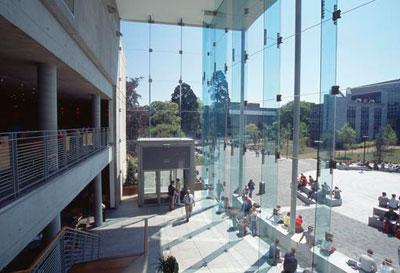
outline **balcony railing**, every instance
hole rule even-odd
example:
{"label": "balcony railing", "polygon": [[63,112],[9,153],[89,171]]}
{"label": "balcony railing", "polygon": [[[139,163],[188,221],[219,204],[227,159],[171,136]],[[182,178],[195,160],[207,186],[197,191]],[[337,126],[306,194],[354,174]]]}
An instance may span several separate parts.
{"label": "balcony railing", "polygon": [[100,245],[101,241],[98,235],[68,228],[63,228],[38,257],[32,265],[27,269],[15,272],[13,273],[40,273],[44,272],[53,273],[64,273],[69,272],[73,265],[80,263],[88,262],[96,260],[100,258]]}
{"label": "balcony railing", "polygon": [[94,129],[86,129],[61,130],[57,131],[26,131],[0,134],[0,207],[18,198],[23,194],[44,183],[52,177],[56,175],[97,152],[105,148],[108,144],[108,128]]}

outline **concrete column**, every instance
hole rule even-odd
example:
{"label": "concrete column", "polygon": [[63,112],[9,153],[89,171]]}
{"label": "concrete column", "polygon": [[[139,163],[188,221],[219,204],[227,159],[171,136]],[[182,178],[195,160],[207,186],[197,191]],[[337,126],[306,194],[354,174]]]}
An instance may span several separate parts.
{"label": "concrete column", "polygon": [[50,131],[43,134],[45,145],[45,166],[44,170],[46,176],[58,169],[58,151],[57,134],[56,130],[58,129],[57,108],[57,68],[55,65],[42,63],[37,65],[37,83],[39,92],[38,95],[38,111],[39,115],[38,118],[39,130]]}
{"label": "concrete column", "polygon": [[101,226],[103,222],[102,207],[102,182],[101,173],[94,178],[94,189],[95,215],[94,214],[95,220],[95,226],[97,227]]}
{"label": "concrete column", "polygon": [[61,229],[61,220],[60,213],[58,213],[54,219],[47,225],[44,231],[44,240],[47,241],[51,241],[58,233]]}
{"label": "concrete column", "polygon": [[39,113],[39,130],[57,130],[57,67],[54,65],[41,63],[37,65],[37,81],[39,93],[38,101]]}
{"label": "concrete column", "polygon": [[[102,182],[101,171],[94,179],[94,184],[95,188],[94,193],[94,199],[95,205],[94,203],[95,211],[95,226],[101,226],[103,222],[102,207]],[[95,94],[96,95],[92,95],[92,127],[98,129],[100,129],[101,125],[101,100],[99,95]],[[97,142],[100,140],[96,136],[95,141]]]}

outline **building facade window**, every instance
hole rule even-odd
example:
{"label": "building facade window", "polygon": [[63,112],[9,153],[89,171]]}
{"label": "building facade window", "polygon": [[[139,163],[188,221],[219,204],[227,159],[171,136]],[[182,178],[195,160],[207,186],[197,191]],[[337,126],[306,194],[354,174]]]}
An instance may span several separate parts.
{"label": "building facade window", "polygon": [[374,111],[374,124],[373,133],[373,137],[376,138],[376,137],[379,133],[381,127],[382,121],[382,109],[380,108],[375,108]]}
{"label": "building facade window", "polygon": [[361,134],[361,137],[366,136],[368,136],[369,122],[369,107],[365,107],[365,106],[361,108],[361,126],[360,130]]}
{"label": "building facade window", "polygon": [[349,106],[347,112],[347,121],[352,128],[355,129],[356,129],[356,108],[353,106]]}

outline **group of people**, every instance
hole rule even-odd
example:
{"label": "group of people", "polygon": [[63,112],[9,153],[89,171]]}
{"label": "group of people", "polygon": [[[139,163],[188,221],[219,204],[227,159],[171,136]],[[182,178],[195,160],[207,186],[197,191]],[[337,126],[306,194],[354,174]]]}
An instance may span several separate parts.
{"label": "group of people", "polygon": [[304,191],[305,188],[309,186],[310,190],[308,193],[308,199],[318,199],[318,195],[322,200],[326,198],[327,195],[331,194],[331,196],[335,199],[341,199],[341,192],[342,192],[336,185],[333,190],[332,190],[326,182],[323,183],[321,187],[320,186],[318,181],[313,179],[313,178],[310,174],[308,180],[307,178],[302,172],[299,179],[298,178],[298,183],[297,187],[299,191]]}
{"label": "group of people", "polygon": [[194,197],[190,189],[186,189],[181,187],[181,183],[179,178],[176,178],[176,183],[172,180],[168,188],[169,204],[169,209],[171,210],[175,209],[175,205],[181,206],[183,202],[185,207],[186,217],[186,222],[189,222],[189,220],[192,214],[192,210],[195,205],[195,202]]}
{"label": "group of people", "polygon": [[[281,208],[278,204],[273,210],[273,212],[271,216],[267,218],[267,219],[272,221],[274,225],[278,224],[282,224],[282,225],[285,229],[289,228],[290,224],[290,220],[291,216],[290,212],[285,213],[287,214],[282,215],[281,210]],[[303,219],[302,215],[297,215],[295,219],[295,232],[298,233],[302,233],[304,230],[302,225],[303,223]]]}
{"label": "group of people", "polygon": [[257,207],[252,202],[248,195],[244,194],[242,196],[242,204],[240,210],[236,208],[231,208],[230,212],[230,216],[232,220],[232,230],[238,230],[239,232],[238,236],[243,237],[250,233],[254,236],[258,236],[258,221],[259,211]]}
{"label": "group of people", "polygon": [[400,196],[397,200],[395,193],[392,193],[390,200],[387,196],[386,192],[382,192],[382,195],[378,197],[378,203],[379,207],[385,208],[389,210],[385,212],[385,213],[382,220],[384,224],[383,229],[384,232],[390,235],[394,235],[399,238],[400,238]]}
{"label": "group of people", "polygon": [[385,258],[382,262],[380,266],[378,266],[378,264],[374,258],[373,255],[373,250],[369,249],[367,249],[367,253],[361,255],[358,261],[350,260],[347,262],[353,269],[358,270],[361,272],[370,273],[374,273],[378,272],[383,273],[396,273],[395,269],[393,265],[393,261],[389,258]]}

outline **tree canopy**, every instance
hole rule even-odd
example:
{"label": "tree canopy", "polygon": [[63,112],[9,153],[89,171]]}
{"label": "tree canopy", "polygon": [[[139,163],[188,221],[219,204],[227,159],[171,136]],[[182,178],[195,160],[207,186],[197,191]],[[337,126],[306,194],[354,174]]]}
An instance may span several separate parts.
{"label": "tree canopy", "polygon": [[141,95],[137,93],[137,90],[136,90],[139,85],[140,81],[144,78],[142,77],[136,77],[134,78],[129,78],[126,82],[126,108],[129,110],[139,106],[139,101],[138,101],[141,97]]}
{"label": "tree canopy", "polygon": [[185,136],[180,127],[181,119],[179,116],[179,107],[176,103],[172,102],[167,102],[155,101],[150,104],[151,105],[146,107],[150,113],[151,123],[150,134],[151,132],[151,137],[180,137]]}
{"label": "tree canopy", "polygon": [[345,123],[343,127],[339,130],[338,131],[338,137],[345,149],[347,149],[355,142],[356,138],[356,131],[351,127],[349,123]]}
{"label": "tree canopy", "polygon": [[260,131],[255,123],[251,123],[247,125],[245,129],[246,134],[252,141],[255,145],[258,143],[259,139],[261,134],[260,135]]}
{"label": "tree canopy", "polygon": [[186,83],[181,83],[183,84],[177,86],[171,96],[171,101],[177,104],[178,106],[181,105],[181,120],[182,118],[181,127],[182,131],[188,136],[195,137],[200,137],[200,119],[199,104],[198,99],[190,85]]}

